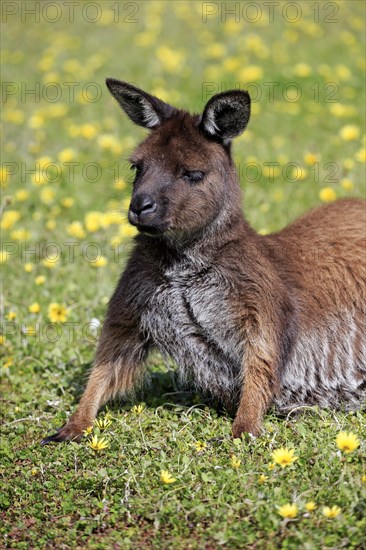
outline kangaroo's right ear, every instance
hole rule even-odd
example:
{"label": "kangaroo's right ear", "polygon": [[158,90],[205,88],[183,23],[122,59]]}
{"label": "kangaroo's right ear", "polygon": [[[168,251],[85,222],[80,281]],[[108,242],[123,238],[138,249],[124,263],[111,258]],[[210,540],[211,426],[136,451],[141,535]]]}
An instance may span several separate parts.
{"label": "kangaroo's right ear", "polygon": [[111,93],[119,103],[124,111],[135,124],[151,129],[159,126],[165,120],[172,117],[177,111],[174,107],[130,84],[111,78],[106,78],[106,84]]}

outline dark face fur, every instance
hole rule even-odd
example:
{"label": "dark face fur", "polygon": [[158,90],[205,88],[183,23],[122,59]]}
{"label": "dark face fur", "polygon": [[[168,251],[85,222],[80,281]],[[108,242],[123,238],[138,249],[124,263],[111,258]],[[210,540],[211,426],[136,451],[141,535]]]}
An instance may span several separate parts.
{"label": "dark face fur", "polygon": [[130,159],[136,170],[136,176],[129,214],[129,221],[140,230],[148,233],[165,232],[180,234],[181,232],[194,233],[208,225],[218,216],[225,201],[225,170],[229,172],[231,163],[228,154],[220,144],[206,139],[197,127],[197,120],[184,112],[165,122],[148,137],[136,150]]}
{"label": "dark face fur", "polygon": [[171,238],[189,237],[201,232],[220,216],[227,203],[233,203],[232,193],[238,194],[238,187],[230,155],[230,139],[243,131],[249,119],[250,103],[248,94],[242,91],[219,94],[209,101],[202,116],[193,116],[186,112],[178,110],[130,85],[114,80],[108,79],[107,84],[111,92],[131,119],[137,124],[153,129],[151,133],[136,149],[130,159],[133,168],[136,172],[132,197],[128,217],[131,224],[136,226],[141,232],[151,235],[167,235]]}

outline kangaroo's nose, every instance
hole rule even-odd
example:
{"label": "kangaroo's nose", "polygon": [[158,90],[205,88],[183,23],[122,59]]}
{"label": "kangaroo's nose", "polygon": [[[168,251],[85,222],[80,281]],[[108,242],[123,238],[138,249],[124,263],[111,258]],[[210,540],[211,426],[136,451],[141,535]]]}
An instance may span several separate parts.
{"label": "kangaroo's nose", "polygon": [[157,206],[156,203],[152,197],[146,194],[137,194],[132,200],[130,206],[130,210],[135,214],[139,216],[144,215],[150,214],[155,212]]}

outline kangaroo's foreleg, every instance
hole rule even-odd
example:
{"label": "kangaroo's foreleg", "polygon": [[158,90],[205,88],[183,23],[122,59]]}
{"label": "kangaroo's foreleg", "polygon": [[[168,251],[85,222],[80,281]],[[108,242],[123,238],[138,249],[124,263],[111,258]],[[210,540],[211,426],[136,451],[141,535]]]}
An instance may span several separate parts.
{"label": "kangaroo's foreleg", "polygon": [[233,427],[233,437],[240,437],[243,432],[248,432],[256,436],[260,434],[264,415],[271,404],[280,391],[281,373],[287,357],[290,352],[296,333],[296,325],[293,304],[284,302],[281,307],[274,308],[271,302],[266,302],[262,308],[258,307],[259,313],[251,314],[243,324],[243,336],[244,346],[241,396]]}
{"label": "kangaroo's foreleg", "polygon": [[233,436],[237,438],[244,432],[248,432],[256,436],[260,435],[264,415],[271,403],[276,392],[277,380],[277,358],[275,354],[270,353],[262,347],[249,343],[245,354],[244,363],[244,378],[239,406],[236,415],[233,426]]}
{"label": "kangaroo's foreleg", "polygon": [[118,323],[113,324],[106,322],[103,328],[96,355],[94,366],[90,374],[86,388],[76,410],[67,423],[53,435],[43,439],[42,444],[47,444],[51,442],[59,442],[67,440],[80,440],[85,429],[92,425],[99,409],[102,405],[119,393],[125,393],[132,389],[140,375],[142,362],[146,354],[146,346],[139,336],[136,327]]}

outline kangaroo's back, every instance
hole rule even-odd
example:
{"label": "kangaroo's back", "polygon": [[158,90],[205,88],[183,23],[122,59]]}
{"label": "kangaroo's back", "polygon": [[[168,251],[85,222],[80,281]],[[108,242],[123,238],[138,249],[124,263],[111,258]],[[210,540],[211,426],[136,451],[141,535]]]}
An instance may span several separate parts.
{"label": "kangaroo's back", "polygon": [[279,232],[268,236],[265,241],[283,277],[301,303],[302,309],[307,311],[304,321],[313,323],[316,316],[323,317],[330,313],[334,314],[338,311],[365,310],[366,282],[366,201],[358,199],[344,199],[322,206],[307,213]]}

